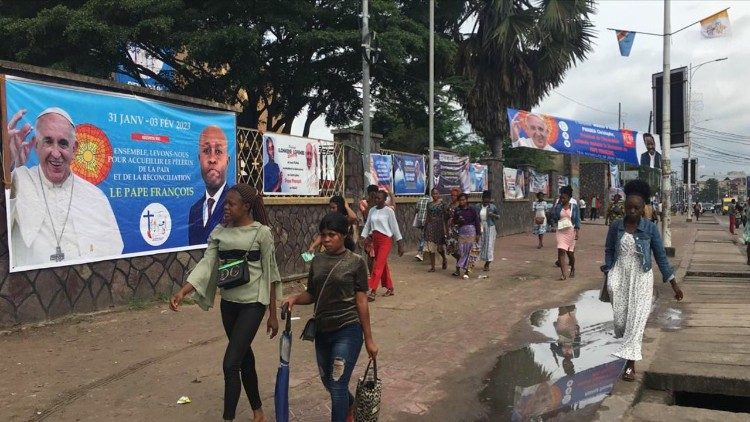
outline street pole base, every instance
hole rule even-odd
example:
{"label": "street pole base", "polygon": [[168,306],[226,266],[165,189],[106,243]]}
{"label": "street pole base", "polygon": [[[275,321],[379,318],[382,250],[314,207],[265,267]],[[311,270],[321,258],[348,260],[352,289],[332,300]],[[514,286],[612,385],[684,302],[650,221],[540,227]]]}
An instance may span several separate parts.
{"label": "street pole base", "polygon": [[669,257],[675,257],[675,255],[676,251],[674,247],[665,247],[666,255]]}

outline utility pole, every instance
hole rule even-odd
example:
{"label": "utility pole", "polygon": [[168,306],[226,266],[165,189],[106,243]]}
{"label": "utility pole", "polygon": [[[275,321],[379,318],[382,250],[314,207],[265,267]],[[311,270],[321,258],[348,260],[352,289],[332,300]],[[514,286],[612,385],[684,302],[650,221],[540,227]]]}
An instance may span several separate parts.
{"label": "utility pole", "polygon": [[670,0],[664,0],[663,62],[663,79],[662,83],[663,95],[662,107],[663,111],[662,134],[662,193],[661,198],[663,209],[661,233],[665,248],[669,248],[674,253],[672,246],[670,225],[671,223],[671,181],[670,136],[671,132],[670,99],[671,77],[670,61],[671,27],[671,19]]}
{"label": "utility pole", "polygon": [[370,37],[368,20],[369,16],[368,7],[368,0],[362,0],[362,45],[363,50],[362,69],[363,75],[362,80],[363,102],[363,136],[362,155],[364,183],[365,188],[370,182],[370,165],[371,143],[370,110],[370,75],[369,66],[371,50],[370,49]]}
{"label": "utility pole", "polygon": [[435,177],[434,179],[434,16],[435,0],[430,0],[429,21],[429,112],[429,155],[428,159],[429,165],[429,181],[428,185],[430,194],[434,184]]}

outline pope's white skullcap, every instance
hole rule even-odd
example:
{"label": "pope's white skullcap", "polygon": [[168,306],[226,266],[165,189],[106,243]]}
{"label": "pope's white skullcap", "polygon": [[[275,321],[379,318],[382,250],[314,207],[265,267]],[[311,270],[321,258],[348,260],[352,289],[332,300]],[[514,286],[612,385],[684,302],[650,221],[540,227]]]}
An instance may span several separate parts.
{"label": "pope's white skullcap", "polygon": [[75,127],[75,125],[72,119],[68,113],[62,109],[58,107],[51,107],[44,110],[37,116],[37,120],[43,116],[49,114],[57,114],[61,116],[67,120],[71,125],[71,126]]}

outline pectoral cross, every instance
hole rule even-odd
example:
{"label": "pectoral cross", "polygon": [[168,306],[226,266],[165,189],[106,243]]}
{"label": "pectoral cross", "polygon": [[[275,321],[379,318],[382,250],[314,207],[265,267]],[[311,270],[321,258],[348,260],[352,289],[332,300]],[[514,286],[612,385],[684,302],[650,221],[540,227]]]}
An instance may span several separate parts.
{"label": "pectoral cross", "polygon": [[51,255],[50,256],[50,261],[59,262],[63,261],[65,259],[65,255],[62,251],[60,246],[56,246],[56,253]]}

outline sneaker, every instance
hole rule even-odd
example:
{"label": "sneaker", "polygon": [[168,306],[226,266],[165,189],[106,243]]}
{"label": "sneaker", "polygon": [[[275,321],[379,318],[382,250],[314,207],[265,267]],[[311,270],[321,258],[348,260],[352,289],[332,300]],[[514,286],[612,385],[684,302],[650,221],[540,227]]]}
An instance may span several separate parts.
{"label": "sneaker", "polygon": [[461,277],[464,279],[469,279],[469,275],[467,274],[465,274]]}
{"label": "sneaker", "polygon": [[423,259],[423,254],[421,253],[419,253],[415,255],[415,259],[419,261],[423,261],[424,257]]}

